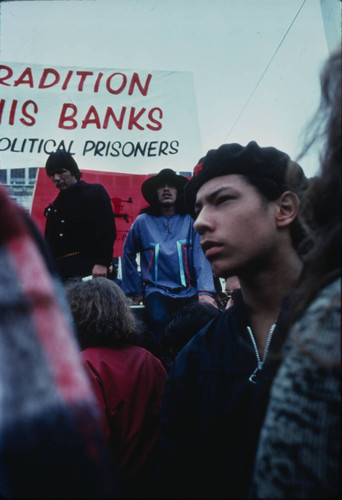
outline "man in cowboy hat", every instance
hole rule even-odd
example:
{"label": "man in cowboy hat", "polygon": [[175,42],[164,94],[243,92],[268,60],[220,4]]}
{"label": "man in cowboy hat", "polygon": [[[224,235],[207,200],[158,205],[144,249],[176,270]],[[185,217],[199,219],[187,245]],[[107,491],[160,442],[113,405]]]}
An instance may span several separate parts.
{"label": "man in cowboy hat", "polygon": [[[214,298],[215,290],[210,263],[205,257],[200,246],[199,234],[193,229],[193,220],[187,212],[183,203],[183,188],[187,181],[186,177],[176,174],[172,169],[163,169],[158,174],[147,179],[142,185],[141,190],[144,197],[149,204],[136,219],[129,231],[124,244],[122,259],[123,288],[126,294],[132,298],[133,304],[145,303],[147,323],[155,337],[160,340],[164,329],[172,314],[185,304],[197,300],[217,305]],[[138,272],[136,258],[140,252],[140,261],[141,273]]]}
{"label": "man in cowboy hat", "polygon": [[50,154],[46,163],[46,172],[59,191],[58,197],[43,211],[46,217],[45,236],[56,260],[58,273],[63,281],[75,276],[84,277],[91,275],[95,277],[107,277],[108,268],[112,261],[114,244],[116,233],[114,214],[110,198],[104,187],[99,184],[90,184],[80,180],[82,175],[75,160],[71,154],[62,150],[59,150]]}

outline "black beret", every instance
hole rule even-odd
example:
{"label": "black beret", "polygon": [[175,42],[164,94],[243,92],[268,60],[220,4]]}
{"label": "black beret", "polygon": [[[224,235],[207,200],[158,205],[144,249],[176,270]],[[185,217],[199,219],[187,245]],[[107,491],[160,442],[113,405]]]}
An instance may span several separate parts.
{"label": "black beret", "polygon": [[233,174],[245,175],[249,176],[253,175],[262,178],[267,178],[278,185],[286,185],[286,174],[288,165],[290,158],[287,154],[273,147],[260,147],[255,141],[251,141],[245,146],[235,143],[222,145],[217,149],[209,150],[206,156],[200,159],[194,169],[193,176],[185,186],[184,192],[186,205],[189,212],[192,213],[196,199],[196,195],[201,186],[213,178],[226,175]]}

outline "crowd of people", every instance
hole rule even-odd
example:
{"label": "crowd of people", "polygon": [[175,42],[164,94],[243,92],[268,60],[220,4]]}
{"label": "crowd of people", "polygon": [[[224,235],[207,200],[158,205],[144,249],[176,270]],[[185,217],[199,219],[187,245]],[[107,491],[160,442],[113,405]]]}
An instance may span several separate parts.
{"label": "crowd of people", "polygon": [[[74,157],[62,150],[49,155],[45,171],[60,192],[46,209],[45,235],[41,235],[29,215],[0,187],[0,498],[337,498],[341,493],[340,475],[341,347],[341,50],[328,57],[321,74],[321,104],[310,125],[302,156],[315,144],[320,144],[320,168],[316,176],[308,179],[299,163],[274,147],[263,147],[252,140],[245,146],[233,142],[211,150],[197,162],[190,180],[167,168],[143,182],[141,189],[147,204],[128,231],[122,254],[122,280],[119,286],[110,275],[116,233],[114,216],[109,196],[102,185],[85,183]],[[226,283],[224,293],[217,292],[217,281]]]}

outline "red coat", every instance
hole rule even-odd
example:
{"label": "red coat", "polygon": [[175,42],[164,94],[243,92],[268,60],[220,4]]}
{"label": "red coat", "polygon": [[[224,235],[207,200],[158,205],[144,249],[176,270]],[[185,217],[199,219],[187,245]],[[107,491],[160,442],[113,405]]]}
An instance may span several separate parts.
{"label": "red coat", "polygon": [[159,436],[159,423],[162,393],[167,374],[161,362],[146,349],[136,346],[126,346],[122,348],[94,347],[85,349],[82,354],[104,417],[104,424],[110,447],[114,457],[128,482],[138,484],[141,479],[146,482],[149,475],[153,474],[158,452]]}

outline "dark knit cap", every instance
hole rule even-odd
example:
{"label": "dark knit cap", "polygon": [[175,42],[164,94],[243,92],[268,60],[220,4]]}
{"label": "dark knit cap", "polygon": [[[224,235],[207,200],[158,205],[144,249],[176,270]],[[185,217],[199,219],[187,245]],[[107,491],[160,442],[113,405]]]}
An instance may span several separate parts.
{"label": "dark knit cap", "polygon": [[74,176],[79,179],[82,175],[75,160],[71,154],[63,150],[58,150],[55,152],[51,153],[45,164],[46,171],[48,176],[51,176],[62,169],[68,170]]}
{"label": "dark knit cap", "polygon": [[153,203],[155,199],[156,195],[156,190],[161,186],[167,184],[171,186],[175,187],[182,193],[183,186],[187,183],[188,179],[181,175],[176,174],[176,172],[171,169],[167,168],[162,170],[156,175],[150,177],[144,181],[141,187],[141,191],[144,197],[149,204]]}
{"label": "dark knit cap", "polygon": [[290,158],[287,154],[272,147],[260,147],[255,141],[251,141],[245,147],[235,143],[222,145],[217,149],[209,150],[206,156],[200,159],[194,169],[193,176],[186,185],[184,191],[187,208],[192,214],[196,199],[196,195],[201,186],[213,178],[226,175],[233,174],[252,176],[256,178],[265,179],[280,187],[283,192],[286,188],[286,173]]}

